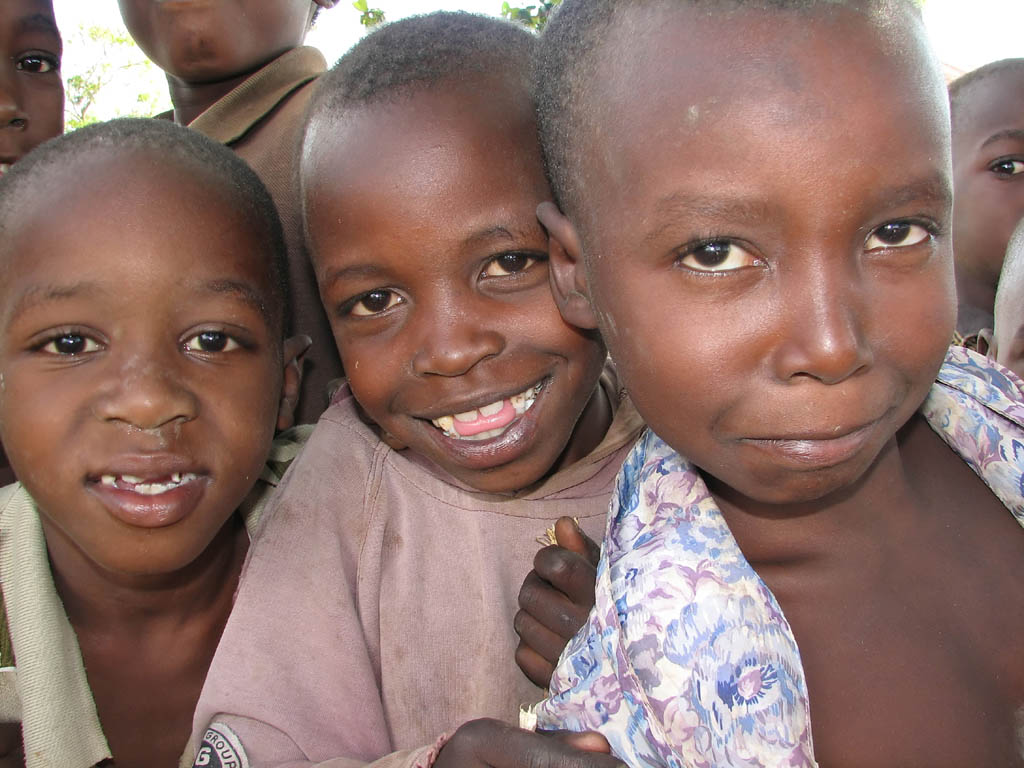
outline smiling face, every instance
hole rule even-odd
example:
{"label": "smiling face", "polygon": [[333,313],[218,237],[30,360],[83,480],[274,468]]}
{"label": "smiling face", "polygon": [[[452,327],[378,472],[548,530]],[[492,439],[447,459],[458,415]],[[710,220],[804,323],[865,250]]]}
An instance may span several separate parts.
{"label": "smiling face", "polygon": [[254,484],[268,452],[278,414],[282,377],[280,318],[264,315],[273,302],[262,232],[237,212],[237,198],[209,173],[133,152],[119,159],[93,154],[61,170],[46,169],[47,179],[24,201],[0,256],[5,261],[0,322],[0,435],[13,467],[39,506],[50,548],[57,543],[106,572],[131,575],[168,574],[189,565],[205,549]]}
{"label": "smiling face", "polygon": [[64,94],[60,71],[62,44],[55,22],[51,3],[47,0],[0,0],[0,176],[12,164],[37,145],[63,132],[63,110]]}
{"label": "smiling face", "polygon": [[215,82],[249,73],[285,52],[302,44],[315,8],[309,0],[119,0],[122,18],[131,35],[148,57],[171,76],[192,84]]}
{"label": "smiling face", "polygon": [[577,420],[594,392],[605,354],[598,339],[568,326],[558,313],[548,285],[547,238],[535,217],[536,206],[549,197],[536,142],[530,106],[525,96],[504,82],[488,80],[454,88],[448,83],[391,104],[376,104],[351,111],[339,125],[315,126],[306,142],[302,169],[309,231],[321,291],[352,392],[371,419],[393,438],[425,456],[463,482],[480,490],[506,492],[526,487],[549,473],[561,459],[580,457],[594,445],[582,445]]}
{"label": "smiling face", "polygon": [[955,194],[953,229],[957,269],[966,271],[994,288],[998,280],[1007,244],[1016,224],[1024,214],[1024,78],[1024,65],[994,73],[969,87],[958,101],[953,140],[953,167]]}
{"label": "smiling face", "polygon": [[[573,316],[586,315],[569,291],[588,292],[613,359],[640,413],[660,436],[713,477],[752,499],[775,504],[818,499],[857,480],[921,403],[942,361],[954,323],[953,286],[948,233],[950,197],[944,94],[924,55],[915,23],[902,18],[883,34],[848,9],[808,14],[746,10],[717,19],[689,6],[645,20],[643,45],[626,26],[616,26],[587,104],[602,104],[601,135],[582,147],[585,218],[578,232],[563,218],[544,218],[571,255],[581,237],[586,270],[570,258],[555,262],[560,290]],[[724,62],[718,41],[728,37],[730,54]]]}

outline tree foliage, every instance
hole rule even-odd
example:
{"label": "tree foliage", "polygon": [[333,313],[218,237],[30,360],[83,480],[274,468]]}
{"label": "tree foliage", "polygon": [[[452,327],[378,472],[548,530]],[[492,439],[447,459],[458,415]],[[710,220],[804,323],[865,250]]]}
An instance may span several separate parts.
{"label": "tree foliage", "polygon": [[[65,120],[67,129],[71,130],[116,116],[148,116],[159,110],[167,98],[161,91],[148,87],[146,80],[154,81],[153,66],[127,34],[104,27],[82,25],[72,35],[69,43],[80,52],[81,63],[75,68],[65,67]],[[130,82],[135,90],[128,109],[112,106],[113,91]],[[122,95],[117,101],[120,106],[126,102]]]}
{"label": "tree foliage", "polygon": [[535,30],[540,31],[544,26],[553,8],[559,4],[562,0],[541,0],[540,4],[520,7],[511,5],[507,0],[502,4],[502,15],[506,18],[526,25]]}
{"label": "tree foliage", "polygon": [[357,0],[353,3],[353,7],[360,12],[360,23],[367,28],[372,28],[385,21],[385,15],[383,10],[376,8],[370,8],[368,4],[368,0]]}

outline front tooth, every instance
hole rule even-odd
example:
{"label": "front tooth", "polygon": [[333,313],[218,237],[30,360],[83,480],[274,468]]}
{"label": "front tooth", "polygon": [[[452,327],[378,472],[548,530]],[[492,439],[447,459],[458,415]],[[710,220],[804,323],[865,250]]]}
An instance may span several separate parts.
{"label": "front tooth", "polygon": [[511,397],[510,401],[512,405],[516,410],[516,411],[521,413],[525,406],[526,400],[525,394],[521,393]]}
{"label": "front tooth", "polygon": [[100,479],[102,484],[106,486],[114,487],[116,483],[116,478],[112,475],[102,475]]}
{"label": "front tooth", "polygon": [[181,474],[179,473],[172,473],[171,478],[172,483],[176,484],[180,484],[181,480]]}
{"label": "front tooth", "polygon": [[479,410],[481,415],[487,417],[498,414],[504,408],[504,400],[481,407]]}
{"label": "front tooth", "polygon": [[476,421],[479,417],[477,409],[474,409],[469,411],[455,414],[453,419],[463,422],[471,422]]}
{"label": "front tooth", "polygon": [[454,431],[454,418],[451,416],[442,416],[442,417],[432,420],[432,423],[438,428],[447,433],[450,433]]}
{"label": "front tooth", "polygon": [[124,482],[135,485],[142,483],[142,478],[136,476],[126,475],[121,475],[121,478]]}

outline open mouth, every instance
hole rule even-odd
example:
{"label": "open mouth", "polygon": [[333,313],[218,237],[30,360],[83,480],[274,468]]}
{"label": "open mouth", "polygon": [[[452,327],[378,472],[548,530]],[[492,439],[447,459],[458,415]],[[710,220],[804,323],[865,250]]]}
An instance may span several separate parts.
{"label": "open mouth", "polygon": [[431,420],[432,424],[450,439],[479,441],[490,439],[501,435],[512,424],[532,407],[546,382],[542,381],[522,392],[466,412],[443,416]]}
{"label": "open mouth", "polygon": [[156,496],[174,490],[197,480],[199,476],[190,472],[180,473],[176,472],[157,478],[143,478],[126,474],[119,475],[105,474],[100,476],[99,483],[104,486],[148,496]]}

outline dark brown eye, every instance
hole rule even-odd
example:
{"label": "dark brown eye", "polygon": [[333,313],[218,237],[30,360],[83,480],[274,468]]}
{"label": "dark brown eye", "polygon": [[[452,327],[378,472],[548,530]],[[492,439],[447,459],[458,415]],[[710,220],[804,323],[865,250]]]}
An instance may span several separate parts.
{"label": "dark brown eye", "polygon": [[1008,177],[1024,172],[1024,161],[1012,159],[1006,159],[995,162],[990,168],[991,171],[999,176]]}
{"label": "dark brown eye", "polygon": [[369,316],[381,313],[399,303],[401,299],[395,292],[384,289],[376,289],[365,294],[352,305],[351,314],[358,316]]}
{"label": "dark brown eye", "polygon": [[755,266],[760,263],[759,259],[735,243],[727,240],[716,240],[706,242],[691,249],[678,258],[678,263],[691,270],[701,272],[728,272],[748,267]]}
{"label": "dark brown eye", "polygon": [[39,348],[43,352],[56,355],[72,356],[95,351],[99,349],[99,343],[83,335],[76,333],[64,333],[53,338]]}
{"label": "dark brown eye", "polygon": [[528,269],[537,262],[537,258],[525,253],[511,252],[498,255],[485,265],[482,276],[487,277],[496,277],[505,276],[522,272]]}
{"label": "dark brown eye", "polygon": [[879,227],[868,237],[865,247],[867,251],[877,250],[887,248],[894,248],[907,247],[921,243],[930,237],[930,233],[923,226],[907,221],[893,221]]}

